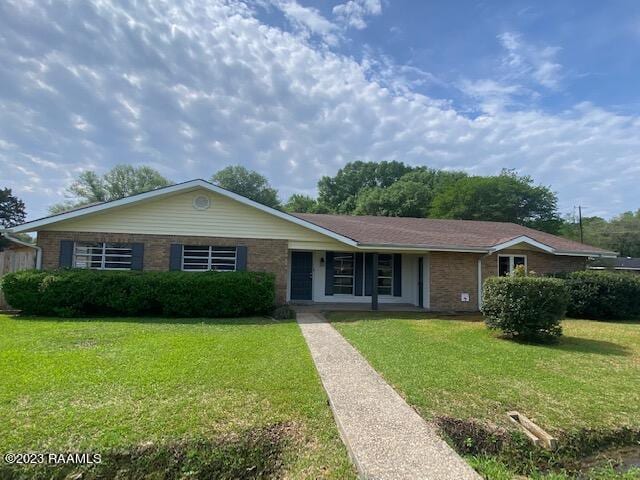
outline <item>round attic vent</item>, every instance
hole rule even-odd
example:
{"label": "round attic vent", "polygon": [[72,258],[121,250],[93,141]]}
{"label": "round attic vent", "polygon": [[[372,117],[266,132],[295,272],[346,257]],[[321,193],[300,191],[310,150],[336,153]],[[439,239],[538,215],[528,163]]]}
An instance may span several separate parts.
{"label": "round attic vent", "polygon": [[199,195],[194,198],[193,203],[193,207],[198,210],[205,210],[209,208],[211,204],[210,198],[204,195]]}

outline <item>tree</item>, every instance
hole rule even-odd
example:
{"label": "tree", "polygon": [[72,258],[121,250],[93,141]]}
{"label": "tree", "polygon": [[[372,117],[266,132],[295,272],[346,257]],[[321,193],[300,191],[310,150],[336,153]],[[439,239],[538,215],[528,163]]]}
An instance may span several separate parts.
{"label": "tree", "polygon": [[618,252],[623,256],[640,257],[640,208],[634,213],[630,211],[613,218],[609,223],[609,227],[604,231],[604,235],[606,242],[610,249]]}
{"label": "tree", "polygon": [[300,194],[293,194],[284,206],[285,211],[296,213],[325,213],[325,209],[319,204],[317,200],[309,196]]}
{"label": "tree", "polygon": [[[608,221],[600,217],[583,217],[583,241],[587,244],[618,252],[621,256],[640,257],[640,209],[634,213],[630,211],[622,213]],[[576,241],[580,240],[579,226],[574,216],[566,218],[559,234]]]}
{"label": "tree", "polygon": [[242,166],[237,165],[235,166],[229,166],[219,171],[212,176],[211,181],[223,188],[244,196],[264,205],[275,208],[280,208],[280,203],[277,190],[271,187],[266,177],[255,171],[250,171]]}
{"label": "tree", "polygon": [[432,200],[437,193],[447,186],[466,176],[464,172],[451,172],[424,168],[420,168],[404,175],[389,187],[376,187],[363,189],[358,196],[354,213],[361,215],[372,215],[410,217],[427,217],[430,211]]}
{"label": "tree", "polygon": [[357,161],[346,164],[334,177],[323,176],[318,183],[319,203],[326,206],[329,212],[347,214],[352,213],[356,210],[357,198],[362,190],[377,187],[389,187],[404,175],[415,169],[398,161],[368,162]]}
{"label": "tree", "polygon": [[74,199],[50,207],[50,213],[59,213],[74,208],[89,204],[114,200],[138,193],[149,191],[174,183],[165,178],[157,171],[147,166],[135,167],[128,165],[117,165],[101,177],[93,171],[82,171],[76,179],[67,189],[67,195]]}
{"label": "tree", "polygon": [[442,218],[512,222],[556,234],[563,224],[557,212],[557,195],[547,187],[534,185],[531,176],[518,176],[514,171],[504,170],[497,176],[463,178],[445,188],[434,198],[430,216]]}
{"label": "tree", "polygon": [[4,228],[9,228],[24,222],[26,216],[25,205],[22,200],[21,200],[12,194],[12,190],[8,188],[0,189],[0,225]]}

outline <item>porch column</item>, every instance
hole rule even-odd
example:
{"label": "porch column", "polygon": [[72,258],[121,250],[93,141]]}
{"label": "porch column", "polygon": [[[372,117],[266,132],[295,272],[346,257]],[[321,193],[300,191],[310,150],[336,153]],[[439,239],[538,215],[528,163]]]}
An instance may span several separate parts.
{"label": "porch column", "polygon": [[373,252],[372,257],[372,271],[371,306],[371,310],[374,311],[378,310],[378,287],[377,283],[378,263],[378,254]]}

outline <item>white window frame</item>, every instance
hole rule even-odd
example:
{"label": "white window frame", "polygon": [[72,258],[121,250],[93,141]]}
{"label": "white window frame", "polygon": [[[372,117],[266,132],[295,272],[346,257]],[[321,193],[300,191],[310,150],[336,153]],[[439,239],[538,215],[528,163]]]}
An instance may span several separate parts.
{"label": "white window frame", "polygon": [[[334,293],[334,295],[343,296],[355,296],[355,283],[356,261],[355,252],[334,252],[333,265],[333,277],[334,279],[332,287],[334,290],[336,286],[335,278],[351,278],[351,293]],[[352,259],[352,275],[343,275],[335,273],[335,257],[341,255],[350,255]]]}
{"label": "white window frame", "polygon": [[[182,245],[181,266],[181,270],[187,272],[204,272],[211,271],[226,272],[237,271],[237,247],[233,246],[196,245]],[[228,260],[232,257],[215,257],[216,249],[234,249],[234,255],[233,259],[234,261],[232,270],[218,269],[213,268],[216,260]],[[185,259],[197,259],[207,258],[207,269],[197,269],[185,268]],[[202,256],[189,256],[184,254],[188,249],[188,247],[198,247],[202,248],[206,247],[208,248],[206,257]],[[205,265],[201,263],[197,265]]]}
{"label": "white window frame", "polygon": [[500,258],[509,258],[509,270],[508,275],[511,275],[515,269],[514,260],[515,257],[520,257],[524,258],[524,263],[525,271],[528,272],[528,262],[527,255],[521,254],[499,254],[497,260],[497,271],[498,277],[500,274]]}
{"label": "white window frame", "polygon": [[[78,268],[94,270],[106,270],[127,271],[132,269],[133,252],[130,244],[114,242],[74,242],[73,261],[73,267]],[[87,266],[78,266],[77,261],[79,256],[89,257]],[[113,256],[129,258],[129,262],[117,261],[107,261],[107,258]],[[90,266],[94,262],[93,257],[100,256],[100,266],[96,267]],[[116,255],[106,253],[107,250],[126,251],[130,252]],[[106,263],[113,264],[129,265],[121,268],[106,267]],[[130,245],[126,247],[107,247],[107,244]],[[101,246],[95,246],[81,245],[94,243]],[[81,253],[78,249],[86,249]]]}

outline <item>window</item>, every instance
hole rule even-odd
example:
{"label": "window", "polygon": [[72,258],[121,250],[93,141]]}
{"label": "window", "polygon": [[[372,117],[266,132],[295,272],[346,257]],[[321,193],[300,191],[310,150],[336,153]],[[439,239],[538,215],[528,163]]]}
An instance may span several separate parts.
{"label": "window", "polygon": [[506,276],[512,273],[515,268],[520,265],[524,266],[526,271],[527,265],[527,261],[526,256],[508,255],[498,255],[498,272],[499,276]]}
{"label": "window", "polygon": [[392,295],[393,277],[393,258],[391,254],[378,254],[378,268],[377,277],[378,295]]}
{"label": "window", "polygon": [[354,291],[354,253],[339,253],[335,252],[333,259],[334,276],[333,293],[336,294],[342,294],[353,295]]}
{"label": "window", "polygon": [[185,245],[183,248],[182,265],[182,270],[187,271],[236,271],[236,247],[197,246],[189,246]]}
{"label": "window", "polygon": [[132,265],[132,250],[131,245],[126,244],[99,242],[76,242],[74,246],[74,256],[73,267],[78,268],[108,270],[130,270]]}

